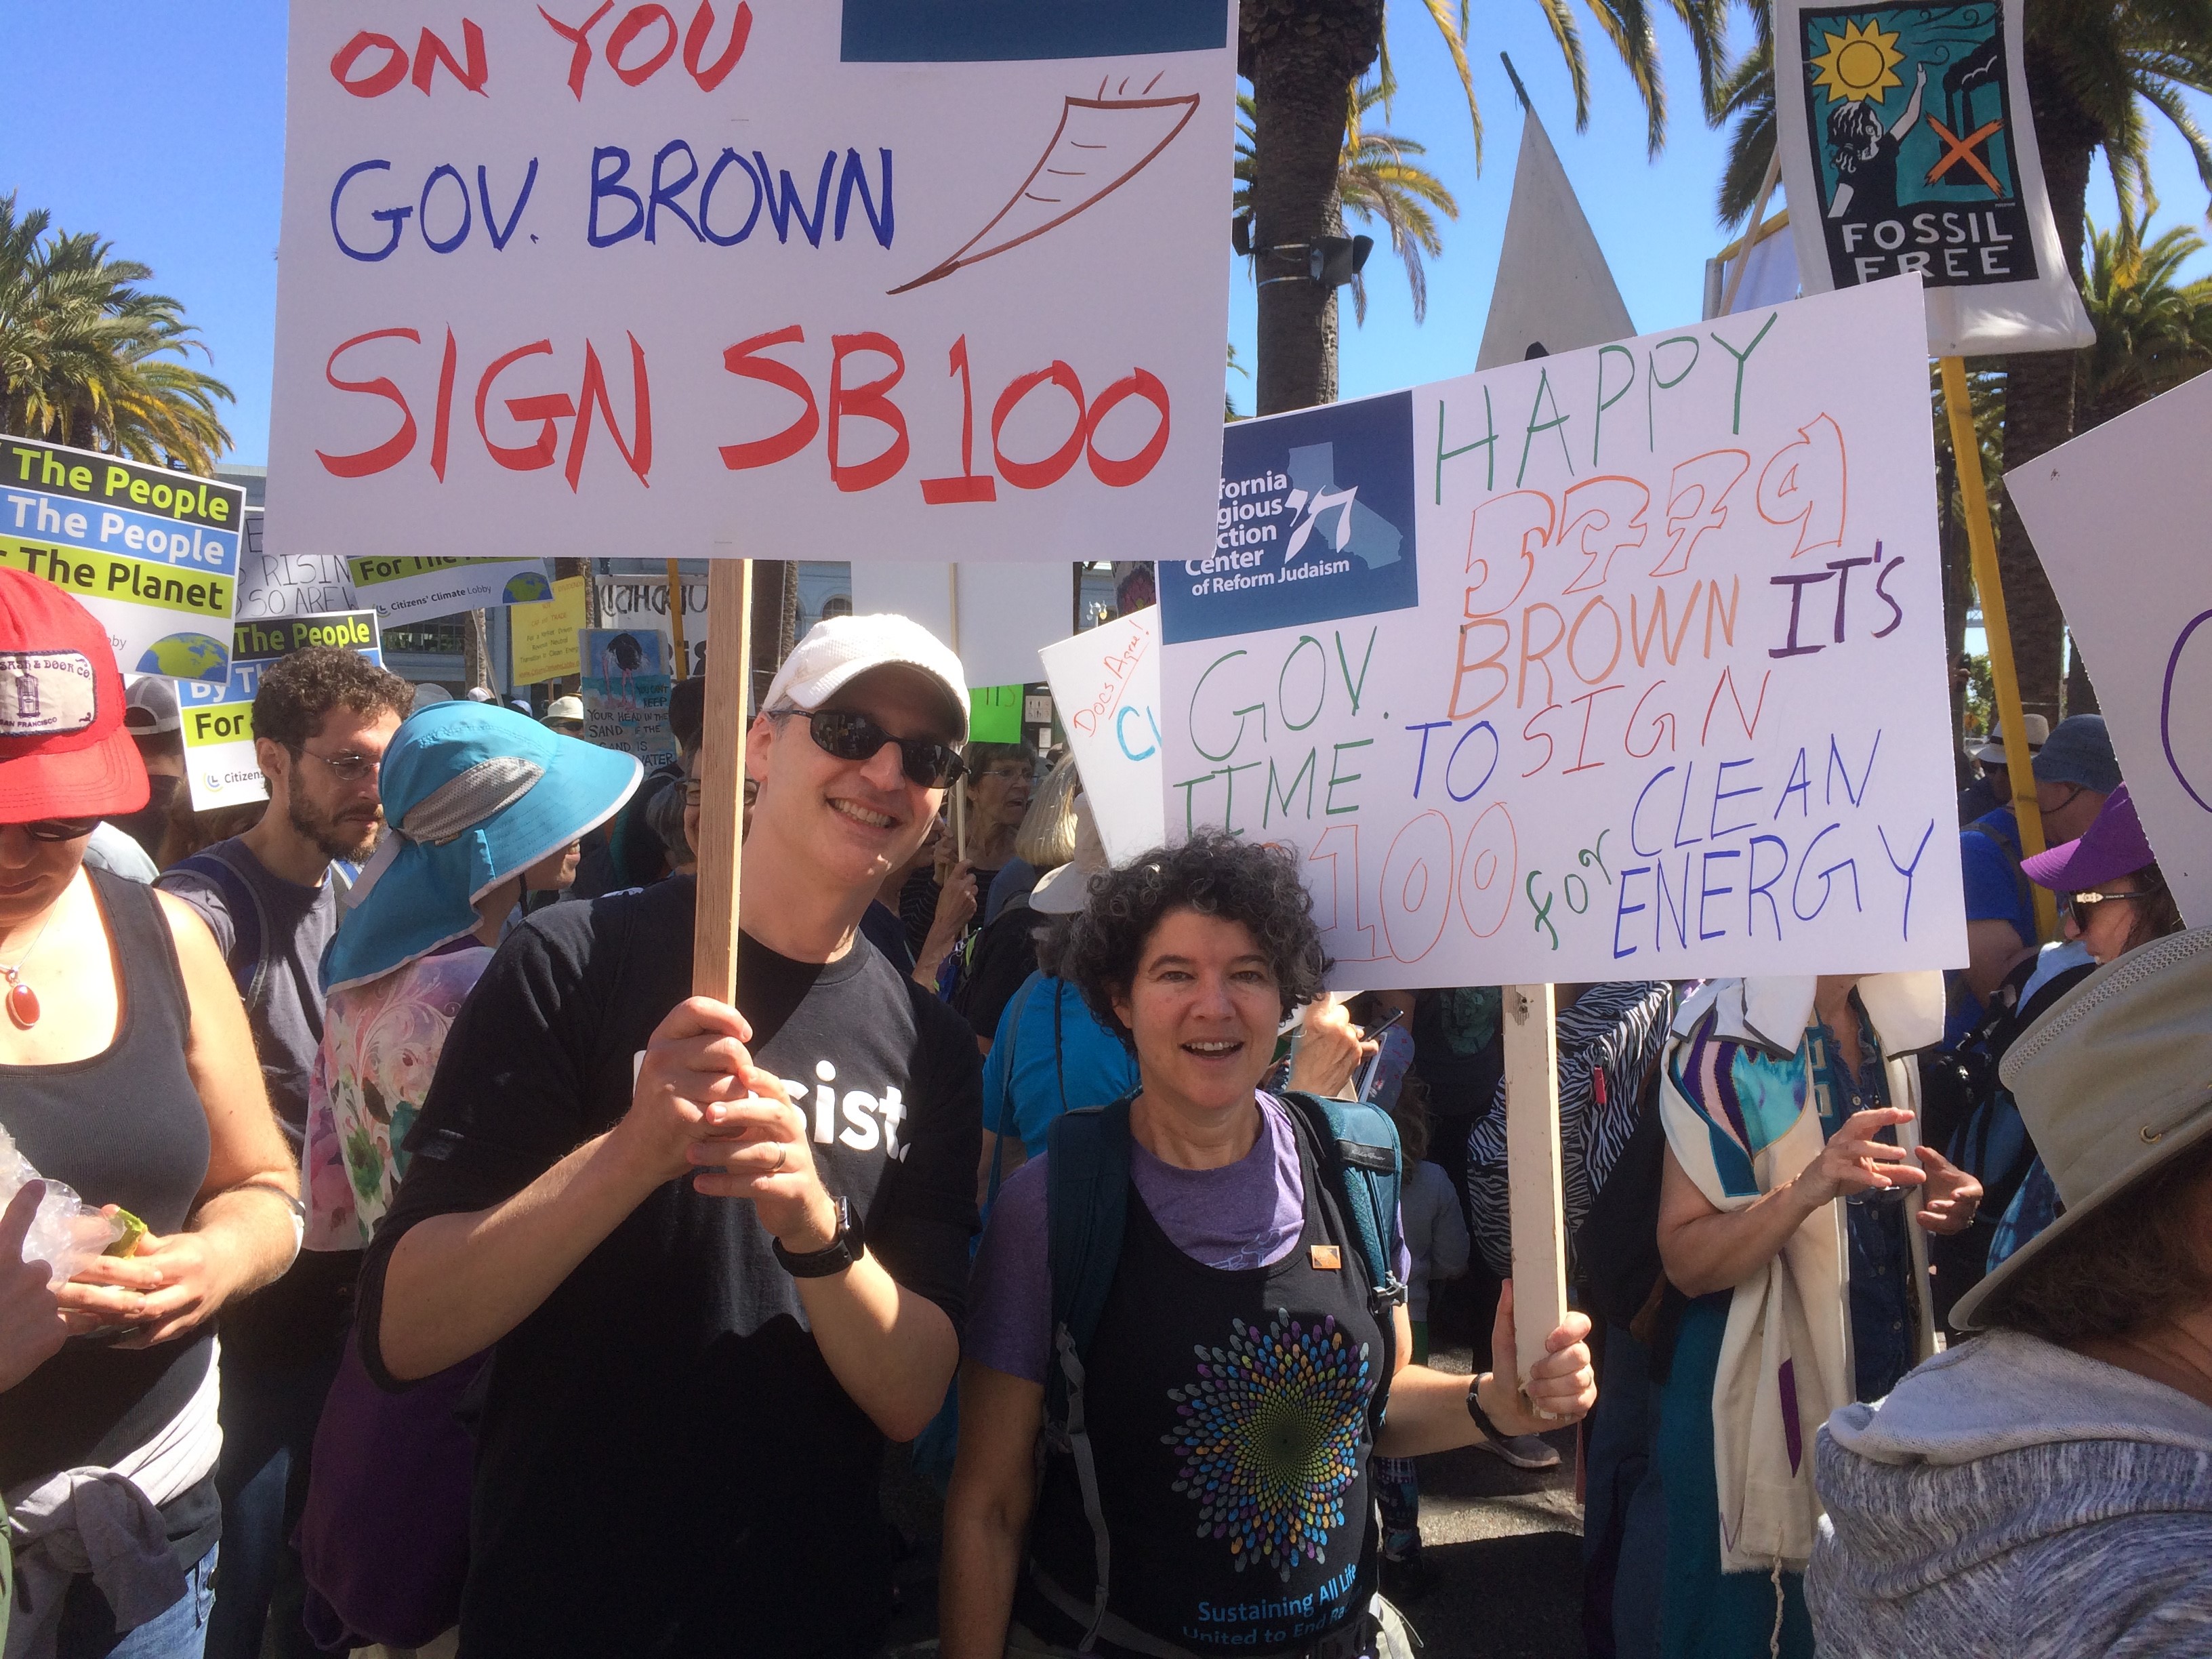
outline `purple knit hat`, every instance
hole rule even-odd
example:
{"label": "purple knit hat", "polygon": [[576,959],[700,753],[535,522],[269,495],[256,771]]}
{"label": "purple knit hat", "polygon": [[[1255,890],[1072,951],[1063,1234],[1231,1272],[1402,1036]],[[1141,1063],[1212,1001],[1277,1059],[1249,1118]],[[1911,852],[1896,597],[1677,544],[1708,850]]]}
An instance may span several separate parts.
{"label": "purple knit hat", "polygon": [[2142,827],[2125,783],[2112,790],[2088,830],[2076,840],[2021,860],[2021,869],[2033,882],[2057,892],[2091,890],[2118,877],[2131,874],[2153,864],[2155,857]]}

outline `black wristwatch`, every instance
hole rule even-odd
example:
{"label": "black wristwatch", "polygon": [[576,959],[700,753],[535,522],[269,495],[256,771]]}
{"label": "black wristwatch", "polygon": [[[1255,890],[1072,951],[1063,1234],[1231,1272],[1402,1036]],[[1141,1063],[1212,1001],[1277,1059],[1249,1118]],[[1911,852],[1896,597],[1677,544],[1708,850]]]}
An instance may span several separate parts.
{"label": "black wristwatch", "polygon": [[804,1279],[834,1276],[852,1267],[860,1259],[865,1249],[861,1226],[847,1198],[840,1196],[836,1199],[837,1227],[830,1244],[819,1250],[803,1254],[789,1253],[780,1241],[772,1241],[773,1254],[780,1265],[793,1277]]}
{"label": "black wristwatch", "polygon": [[1485,1439],[1493,1445],[1502,1445],[1508,1437],[1499,1431],[1480,1406],[1478,1396],[1480,1374],[1470,1384],[1465,1399],[1468,1414]]}

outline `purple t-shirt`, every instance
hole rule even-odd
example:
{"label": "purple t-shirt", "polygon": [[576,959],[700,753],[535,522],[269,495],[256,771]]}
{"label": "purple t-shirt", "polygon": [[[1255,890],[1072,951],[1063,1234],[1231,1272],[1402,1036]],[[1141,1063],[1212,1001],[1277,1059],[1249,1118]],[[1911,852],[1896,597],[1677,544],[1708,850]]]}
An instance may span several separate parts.
{"label": "purple t-shirt", "polygon": [[[1302,1234],[1304,1198],[1296,1136],[1284,1105],[1264,1092],[1259,1096],[1263,1130],[1247,1155],[1235,1164],[1211,1170],[1189,1170],[1166,1164],[1139,1145],[1132,1146],[1132,1175],[1138,1194],[1168,1238],[1191,1259],[1218,1270],[1244,1270],[1272,1265],[1291,1253]],[[1007,1180],[998,1195],[972,1268],[963,1355],[1002,1373],[1042,1385],[1048,1375],[1051,1341],[1051,1294],[1047,1223],[1047,1156],[1027,1162]],[[1402,1279],[1411,1271],[1401,1227],[1398,1272]]]}

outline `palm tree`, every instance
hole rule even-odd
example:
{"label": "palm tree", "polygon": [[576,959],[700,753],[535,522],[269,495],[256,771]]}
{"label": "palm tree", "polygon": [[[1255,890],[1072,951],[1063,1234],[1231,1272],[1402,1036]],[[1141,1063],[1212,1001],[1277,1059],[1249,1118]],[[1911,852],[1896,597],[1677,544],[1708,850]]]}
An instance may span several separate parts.
{"label": "palm tree", "polygon": [[[1338,234],[1344,204],[1339,188],[1352,88],[1387,48],[1385,0],[1241,0],[1238,70],[1253,83],[1252,149],[1268,159],[1249,191],[1257,246],[1302,248],[1316,237]],[[1260,259],[1257,407],[1261,414],[1329,401],[1335,397],[1336,307],[1334,291],[1307,281],[1268,281],[1303,268],[1304,252]],[[1628,70],[1647,112],[1650,150],[1656,154],[1663,142],[1666,111],[1652,9],[1645,0],[1584,0],[1584,4]],[[1708,106],[1723,65],[1725,0],[1665,0],[1691,34]],[[1481,119],[1467,57],[1468,0],[1421,0],[1459,75],[1480,155]],[[1588,125],[1588,65],[1576,12],[1567,0],[1538,0],[1571,75],[1578,131]]]}
{"label": "palm tree", "polygon": [[2099,337],[2094,346],[2082,355],[2078,407],[2081,428],[2087,429],[2148,401],[2212,366],[2212,276],[2185,283],[2179,280],[2179,267],[2205,248],[2204,240],[2191,228],[2176,227],[2144,246],[2139,223],[2126,218],[2111,233],[2090,226],[2091,260],[2083,295]]}
{"label": "palm tree", "polygon": [[[2165,116],[2183,136],[2208,191],[2212,191],[2212,147],[2191,115],[2184,94],[2212,91],[2212,0],[2028,0],[2025,57],[2030,106],[2056,227],[2075,282],[2082,287],[2087,188],[2094,157],[2102,149],[2114,181],[2124,237],[2153,203],[2148,182],[2149,112]],[[2029,711],[2057,717],[2064,633],[2063,617],[2016,510],[2006,501],[1999,518],[1999,559],[2024,706]],[[1718,198],[1723,220],[1731,224],[1747,214],[1773,152],[1773,70],[1765,11],[1754,6],[1761,42],[1718,90],[1717,118],[1735,123]],[[2021,353],[2005,359],[2004,447],[2008,465],[2017,466],[2064,441],[2076,431],[2077,366],[2069,352]]]}
{"label": "palm tree", "polygon": [[[1425,258],[1437,257],[1443,249],[1437,218],[1457,219],[1457,201],[1440,179],[1415,159],[1426,155],[1424,144],[1366,125],[1366,117],[1380,105],[1386,113],[1395,86],[1385,58],[1381,76],[1353,87],[1338,180],[1340,212],[1336,234],[1343,229],[1343,217],[1355,216],[1368,224],[1380,222],[1405,269],[1416,324],[1425,319]],[[1240,94],[1233,217],[1249,220],[1252,183],[1256,167],[1253,130],[1253,99]],[[1364,274],[1352,282],[1356,322],[1364,325],[1367,299]]]}
{"label": "palm tree", "polygon": [[50,214],[40,209],[19,215],[13,193],[0,197],[0,429],[206,473],[232,442],[215,405],[235,400],[229,387],[190,363],[191,354],[210,355],[176,300],[136,287],[152,276],[148,266],[112,258],[112,245],[89,234],[52,232]]}

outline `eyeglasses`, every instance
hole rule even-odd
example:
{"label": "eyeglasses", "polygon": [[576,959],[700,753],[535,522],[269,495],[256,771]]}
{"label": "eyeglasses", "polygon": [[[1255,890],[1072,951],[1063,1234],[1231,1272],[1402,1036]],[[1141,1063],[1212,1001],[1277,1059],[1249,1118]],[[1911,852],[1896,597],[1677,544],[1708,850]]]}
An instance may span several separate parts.
{"label": "eyeglasses", "polygon": [[101,819],[95,817],[79,818],[52,818],[17,823],[11,826],[21,830],[32,840],[46,843],[61,843],[88,836],[97,827]]}
{"label": "eyeglasses", "polygon": [[954,746],[930,738],[901,738],[893,737],[868,716],[854,711],[827,708],[811,712],[791,708],[770,711],[772,718],[804,715],[813,743],[825,752],[844,761],[866,763],[890,744],[900,749],[902,773],[913,783],[928,788],[944,788],[959,779],[965,772],[965,762]]}
{"label": "eyeglasses", "polygon": [[375,775],[380,764],[380,757],[371,757],[350,752],[334,757],[325,757],[303,746],[298,752],[323,764],[340,781],[349,783],[359,782]]}
{"label": "eyeglasses", "polygon": [[2138,890],[2121,892],[2080,891],[2069,896],[2069,907],[2078,924],[2086,927],[2096,908],[2107,902],[2142,901],[2153,896],[2149,893]]}
{"label": "eyeglasses", "polygon": [[978,781],[991,779],[1005,781],[1029,781],[1031,776],[1030,768],[1017,763],[1003,763],[990,767],[976,775]]}

